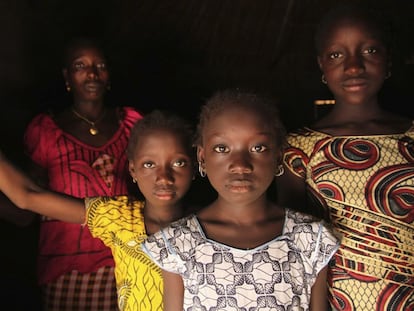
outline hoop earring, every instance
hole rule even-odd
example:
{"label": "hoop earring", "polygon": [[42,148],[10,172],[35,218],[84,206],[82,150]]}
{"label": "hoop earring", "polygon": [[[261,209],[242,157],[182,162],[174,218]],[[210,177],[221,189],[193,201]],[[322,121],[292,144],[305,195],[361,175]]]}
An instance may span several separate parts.
{"label": "hoop earring", "polygon": [[275,173],[274,176],[278,177],[284,174],[284,169],[283,165],[279,165],[278,168],[278,172]]}
{"label": "hoop earring", "polygon": [[323,73],[321,77],[321,82],[326,85],[327,83],[327,81]]}
{"label": "hoop earring", "polygon": [[206,176],[206,172],[204,168],[203,169],[203,164],[200,160],[198,163],[198,169],[200,176],[204,178]]}

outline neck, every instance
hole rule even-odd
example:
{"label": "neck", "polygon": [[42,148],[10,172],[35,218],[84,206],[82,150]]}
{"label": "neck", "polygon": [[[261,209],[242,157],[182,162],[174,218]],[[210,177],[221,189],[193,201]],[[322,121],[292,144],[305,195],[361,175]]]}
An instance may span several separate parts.
{"label": "neck", "polygon": [[75,101],[72,106],[73,111],[74,110],[83,116],[93,121],[100,118],[104,112],[105,108],[105,107],[102,101],[96,102],[98,101]]}
{"label": "neck", "polygon": [[170,223],[182,217],[183,213],[181,205],[167,206],[155,206],[151,205],[148,201],[146,201],[144,211],[144,218],[147,228],[151,224],[160,228],[164,227]]}
{"label": "neck", "polygon": [[266,196],[264,195],[254,201],[242,204],[232,203],[230,204],[224,200],[219,198],[209,207],[215,210],[213,214],[219,219],[226,222],[231,223],[247,225],[259,223],[268,218],[270,212],[274,210],[275,206],[274,204],[267,200]]}
{"label": "neck", "polygon": [[384,113],[383,109],[376,104],[368,105],[342,105],[338,102],[335,107],[333,107],[332,111],[326,116],[331,119],[337,120],[337,122],[346,121],[351,121],[356,123],[360,122],[364,122],[368,120],[381,119]]}

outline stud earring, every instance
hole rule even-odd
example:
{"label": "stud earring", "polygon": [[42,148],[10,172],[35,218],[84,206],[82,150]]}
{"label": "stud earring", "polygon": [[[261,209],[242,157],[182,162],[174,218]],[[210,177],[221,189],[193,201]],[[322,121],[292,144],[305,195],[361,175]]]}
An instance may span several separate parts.
{"label": "stud earring", "polygon": [[278,168],[278,173],[277,171],[274,175],[277,177],[278,177],[284,174],[284,169],[283,165],[279,165]]}
{"label": "stud earring", "polygon": [[204,178],[206,176],[206,172],[204,167],[203,169],[203,164],[200,160],[198,163],[198,169],[200,176]]}
{"label": "stud earring", "polygon": [[321,77],[321,81],[323,84],[327,84],[327,81],[323,73]]}
{"label": "stud earring", "polygon": [[133,183],[137,183],[136,179],[134,178],[132,178]]}

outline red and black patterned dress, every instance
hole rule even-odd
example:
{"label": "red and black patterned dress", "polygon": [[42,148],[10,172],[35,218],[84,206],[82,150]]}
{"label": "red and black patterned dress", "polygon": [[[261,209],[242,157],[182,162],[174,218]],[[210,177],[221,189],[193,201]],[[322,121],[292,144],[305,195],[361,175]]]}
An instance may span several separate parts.
{"label": "red and black patterned dress", "polygon": [[[123,107],[120,112],[121,118],[118,129],[111,139],[103,146],[95,147],[86,144],[60,129],[50,115],[44,113],[36,116],[30,123],[25,133],[25,144],[27,151],[34,162],[48,171],[50,189],[62,193],[80,198],[100,196],[110,196],[127,194],[127,180],[130,178],[127,167],[126,149],[131,128],[135,122],[142,117],[136,110],[130,107]],[[46,310],[117,310],[117,301],[113,267],[114,263],[110,250],[98,239],[92,237],[87,226],[67,223],[51,219],[43,218],[40,227],[39,253],[38,260],[38,280],[44,290],[46,305]]]}
{"label": "red and black patterned dress", "polygon": [[407,132],[399,134],[364,136],[332,136],[306,128],[288,135],[289,146],[284,157],[285,164],[298,176],[305,179],[310,190],[317,195],[329,210],[334,226],[343,234],[342,243],[335,257],[335,265],[331,267],[329,279],[331,304],[335,310],[398,311],[414,310],[414,125]]}

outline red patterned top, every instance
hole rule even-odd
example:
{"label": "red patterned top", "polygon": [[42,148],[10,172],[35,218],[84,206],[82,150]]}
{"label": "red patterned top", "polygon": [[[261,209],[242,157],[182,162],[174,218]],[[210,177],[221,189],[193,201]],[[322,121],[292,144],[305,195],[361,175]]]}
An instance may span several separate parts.
{"label": "red patterned top", "polygon": [[358,136],[333,136],[306,128],[288,135],[289,148],[285,151],[284,162],[292,172],[305,180],[310,189],[329,210],[333,224],[342,235],[342,243],[335,257],[335,265],[331,267],[329,279],[331,303],[335,310],[353,311],[360,310],[380,310],[397,311],[414,310],[414,145],[414,122],[412,127],[404,133],[384,135]]}
{"label": "red patterned top", "polygon": [[[49,185],[51,190],[81,198],[89,197],[123,195],[127,194],[127,178],[130,178],[128,173],[127,164],[126,149],[131,128],[136,121],[143,117],[133,108],[129,107],[123,107],[121,112],[122,118],[117,131],[107,143],[99,147],[87,145],[59,128],[50,115],[43,113],[38,115],[31,121],[26,130],[24,140],[27,151],[33,161],[48,171]],[[73,270],[83,273],[93,272],[103,266],[114,266],[111,251],[98,239],[92,237],[87,227],[55,220],[43,218],[40,228],[38,267],[38,278],[40,284],[51,282],[60,276]]]}

